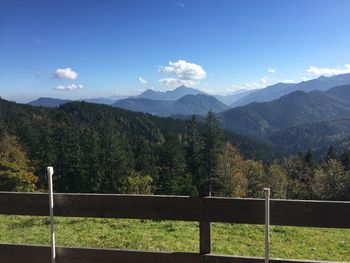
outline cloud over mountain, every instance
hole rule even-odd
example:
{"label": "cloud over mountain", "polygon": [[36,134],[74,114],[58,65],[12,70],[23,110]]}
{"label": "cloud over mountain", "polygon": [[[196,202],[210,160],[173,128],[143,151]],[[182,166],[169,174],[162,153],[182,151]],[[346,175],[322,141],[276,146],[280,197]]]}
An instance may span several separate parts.
{"label": "cloud over mountain", "polygon": [[319,67],[312,66],[307,69],[307,72],[318,76],[320,75],[329,76],[337,75],[341,74],[345,74],[350,73],[350,64],[345,64],[343,68],[339,68]]}
{"label": "cloud over mountain", "polygon": [[201,80],[206,78],[206,71],[200,65],[183,60],[179,60],[175,62],[170,61],[168,66],[164,66],[160,67],[159,71],[166,74],[170,74],[170,77],[163,78],[158,81],[162,84],[169,86],[176,86],[180,85],[193,86],[197,84]]}
{"label": "cloud over mountain", "polygon": [[66,85],[60,85],[55,87],[54,89],[64,91],[68,91],[82,89],[84,88],[83,85],[79,84],[70,84]]}
{"label": "cloud over mountain", "polygon": [[142,84],[147,84],[148,82],[148,81],[144,79],[144,78],[140,76],[141,77],[138,77],[139,82]]}

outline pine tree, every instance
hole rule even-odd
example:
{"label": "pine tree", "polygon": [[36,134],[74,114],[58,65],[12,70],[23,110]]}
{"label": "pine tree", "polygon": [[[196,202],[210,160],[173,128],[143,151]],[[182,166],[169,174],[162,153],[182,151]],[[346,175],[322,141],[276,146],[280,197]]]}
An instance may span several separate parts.
{"label": "pine tree", "polygon": [[157,181],[157,187],[156,193],[160,194],[185,195],[194,195],[195,188],[192,185],[192,179],[190,175],[186,170],[185,151],[184,147],[177,136],[172,135],[167,137],[165,142],[161,148],[159,163],[160,168],[159,177]]}
{"label": "pine tree", "polygon": [[203,146],[201,165],[200,172],[200,176],[198,186],[198,191],[201,196],[211,195],[212,188],[215,188],[217,183],[218,183],[216,178],[219,161],[219,155],[221,154],[223,146],[223,138],[221,130],[219,126],[218,120],[216,119],[215,114],[210,110],[207,115],[205,125],[203,137],[204,147]]}
{"label": "pine tree", "polygon": [[199,180],[201,160],[201,155],[203,146],[202,139],[198,130],[197,123],[195,115],[193,115],[192,118],[190,126],[188,127],[187,128],[186,137],[185,135],[186,141],[186,152],[187,168],[189,172],[192,176],[192,181],[193,185],[197,185],[199,184]]}
{"label": "pine tree", "polygon": [[113,124],[106,124],[103,133],[102,140],[103,158],[102,165],[104,174],[103,175],[103,179],[101,189],[103,192],[114,193],[122,193],[125,184],[128,176],[130,175],[133,170],[134,166],[133,158],[128,145],[122,143],[126,140],[120,133],[119,134],[116,128]]}

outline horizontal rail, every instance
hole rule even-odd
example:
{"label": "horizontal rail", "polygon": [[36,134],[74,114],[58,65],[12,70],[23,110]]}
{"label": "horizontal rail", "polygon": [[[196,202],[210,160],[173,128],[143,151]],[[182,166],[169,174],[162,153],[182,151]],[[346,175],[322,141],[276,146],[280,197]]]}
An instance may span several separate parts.
{"label": "horizontal rail", "polygon": [[[195,253],[171,252],[154,252],[132,251],[109,249],[75,248],[57,247],[56,250],[57,254],[56,261],[58,263],[103,263],[112,262],[135,263],[198,263],[202,262],[209,263],[264,263],[264,258],[226,256],[222,256],[210,254],[206,255],[202,255]],[[45,263],[50,262],[50,247],[46,246],[19,245],[11,244],[0,244],[0,256],[1,262],[8,263]],[[327,261],[313,261],[297,260],[275,259],[271,259],[270,263],[311,263],[324,263]]]}
{"label": "horizontal rail", "polygon": [[[271,225],[297,226],[312,227],[341,228],[350,228],[350,202],[315,201],[287,200],[275,200],[271,199],[270,204],[270,217]],[[205,198],[205,217],[207,221],[214,222],[232,223],[255,224],[264,224],[265,209],[264,200],[258,199],[246,199],[218,198]]]}
{"label": "horizontal rail", "polygon": [[[195,198],[175,196],[162,196],[124,195],[91,194],[54,194],[55,216],[74,217],[120,218],[143,219],[194,221],[200,221],[202,216],[201,201],[199,198]],[[48,201],[48,194],[44,193],[20,193],[0,192],[0,214],[24,215],[47,216],[49,211],[47,203]]]}
{"label": "horizontal rail", "polygon": [[[55,216],[72,217],[124,218],[166,220],[197,221],[254,224],[264,224],[264,201],[260,199],[243,199],[210,197],[198,198],[171,196],[110,195],[96,194],[54,194]],[[271,200],[271,225],[340,228],[350,228],[350,202],[312,201],[280,200]],[[0,192],[0,214],[45,216],[49,216],[48,201],[48,193],[20,193]]]}

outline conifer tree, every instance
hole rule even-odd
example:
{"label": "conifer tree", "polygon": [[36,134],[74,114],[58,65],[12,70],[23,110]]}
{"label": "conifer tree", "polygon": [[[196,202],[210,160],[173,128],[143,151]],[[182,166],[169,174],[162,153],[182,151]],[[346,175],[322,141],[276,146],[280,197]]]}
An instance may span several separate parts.
{"label": "conifer tree", "polygon": [[221,154],[223,146],[223,138],[221,130],[219,126],[218,120],[216,119],[215,114],[211,111],[209,111],[206,118],[204,131],[203,135],[203,139],[204,145],[203,145],[201,165],[200,172],[200,176],[198,186],[198,191],[201,196],[211,195],[212,188],[218,183],[216,178],[219,161],[219,155]]}
{"label": "conifer tree", "polygon": [[190,125],[187,128],[186,137],[185,135],[186,141],[186,153],[187,167],[189,172],[192,176],[192,181],[193,185],[198,185],[199,183],[200,168],[201,162],[201,157],[203,145],[201,136],[198,130],[197,120],[196,119],[195,115],[193,115],[192,118]]}

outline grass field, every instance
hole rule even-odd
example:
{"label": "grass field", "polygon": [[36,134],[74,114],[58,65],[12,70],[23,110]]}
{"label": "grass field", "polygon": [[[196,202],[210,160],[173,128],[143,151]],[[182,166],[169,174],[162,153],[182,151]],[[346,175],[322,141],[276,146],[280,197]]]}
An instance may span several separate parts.
{"label": "grass field", "polygon": [[[178,251],[195,252],[199,251],[198,242],[198,224],[189,222],[137,220],[101,219],[71,218],[56,218],[56,231],[57,245],[62,246],[95,247],[106,248],[119,248],[158,251]],[[272,227],[271,242],[271,256],[279,258],[329,260],[350,262],[350,229],[329,229],[286,227]],[[213,253],[230,255],[263,256],[264,252],[264,226],[229,224],[212,224],[212,243]],[[49,244],[49,223],[48,218],[42,217],[12,216],[0,216],[0,243]]]}

